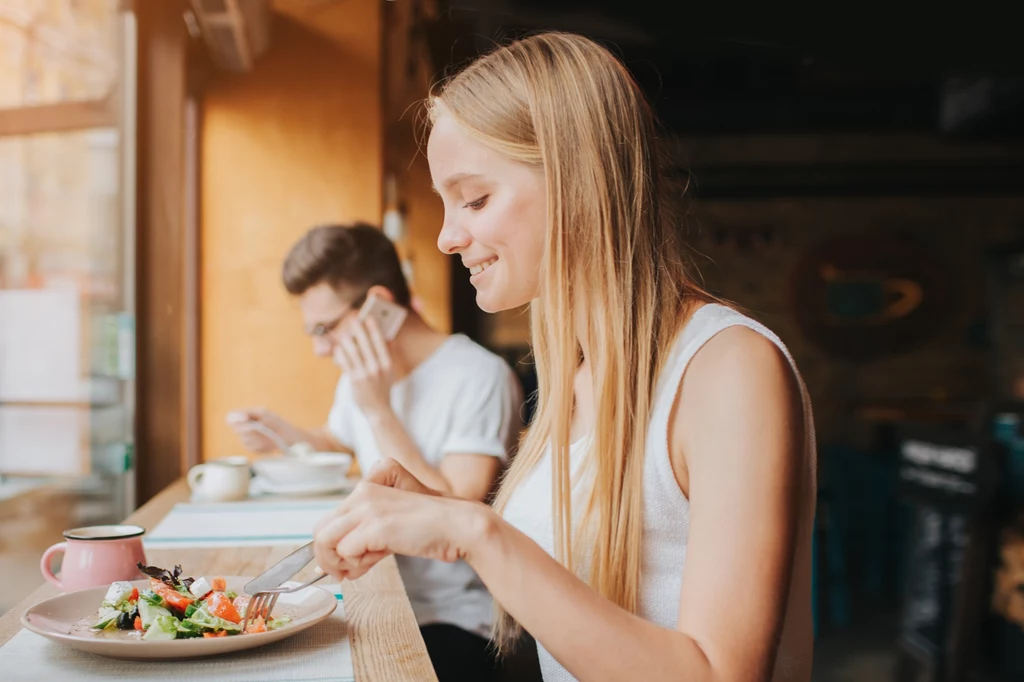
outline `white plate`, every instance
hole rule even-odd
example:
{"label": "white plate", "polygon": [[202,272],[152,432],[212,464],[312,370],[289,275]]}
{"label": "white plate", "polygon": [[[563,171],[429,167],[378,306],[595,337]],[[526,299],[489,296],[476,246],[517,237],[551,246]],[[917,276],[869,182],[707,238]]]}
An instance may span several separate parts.
{"label": "white plate", "polygon": [[250,496],[267,495],[298,496],[322,496],[335,494],[343,492],[350,492],[355,486],[357,481],[350,479],[343,479],[323,482],[285,484],[272,482],[262,477],[257,476],[253,480],[250,487]]}
{"label": "white plate", "polygon": [[[95,632],[91,628],[108,587],[97,587],[64,594],[35,604],[24,613],[21,620],[25,628],[51,640],[78,650],[113,658],[135,660],[158,660],[191,658],[219,655],[258,647],[285,639],[311,627],[329,617],[337,607],[337,600],[334,594],[317,585],[290,595],[287,604],[280,598],[272,613],[274,617],[289,615],[293,621],[284,627],[262,633],[209,638],[182,639],[163,641],[145,641],[132,631]],[[229,589],[243,594],[243,588],[253,577],[225,577]],[[151,586],[147,579],[131,582],[141,591]]]}

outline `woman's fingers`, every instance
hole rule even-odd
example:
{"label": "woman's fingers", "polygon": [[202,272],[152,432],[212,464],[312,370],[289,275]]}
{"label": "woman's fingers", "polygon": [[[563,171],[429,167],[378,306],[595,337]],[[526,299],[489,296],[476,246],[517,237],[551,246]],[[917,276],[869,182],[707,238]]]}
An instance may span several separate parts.
{"label": "woman's fingers", "polygon": [[382,526],[379,519],[380,511],[373,511],[372,498],[376,486],[363,482],[333,513],[321,519],[316,525],[314,531],[314,552],[318,566],[325,572],[339,579],[353,579],[360,576],[389,554],[379,531]]}
{"label": "woman's fingers", "polygon": [[[320,533],[322,529],[339,516],[345,514],[351,504],[352,496],[356,493],[354,492],[342,502],[333,510],[321,518],[315,525],[313,531],[314,538]],[[357,485],[356,490],[359,490]]]}
{"label": "woman's fingers", "polygon": [[418,479],[395,460],[390,458],[384,458],[373,465],[367,474],[365,481],[383,486],[413,492],[436,495],[441,493],[426,486]]}
{"label": "woman's fingers", "polygon": [[352,531],[358,524],[357,514],[341,514],[332,518],[325,525],[318,529],[314,539],[314,554],[318,565],[327,573],[337,578],[343,577],[349,567],[336,550],[342,539]]}
{"label": "woman's fingers", "polygon": [[394,487],[405,470],[397,461],[391,458],[383,458],[374,463],[367,473],[365,479],[366,481],[380,485],[390,487]]}
{"label": "woman's fingers", "polygon": [[381,532],[381,523],[376,519],[368,519],[364,522],[359,524],[341,537],[335,547],[335,552],[347,566],[352,569],[360,567],[368,555],[386,555],[388,549]]}
{"label": "woman's fingers", "polygon": [[368,552],[359,559],[358,565],[347,571],[345,579],[354,580],[364,575],[378,563],[389,555],[389,552]]}

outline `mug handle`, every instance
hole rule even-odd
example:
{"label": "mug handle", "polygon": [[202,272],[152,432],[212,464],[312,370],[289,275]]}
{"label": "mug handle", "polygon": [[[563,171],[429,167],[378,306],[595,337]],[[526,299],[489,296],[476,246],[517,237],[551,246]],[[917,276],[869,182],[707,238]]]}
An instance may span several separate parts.
{"label": "mug handle", "polygon": [[920,284],[914,281],[906,279],[892,279],[885,282],[886,293],[896,297],[889,302],[882,314],[883,318],[890,319],[904,317],[919,306],[923,298],[923,292]]}
{"label": "mug handle", "polygon": [[41,572],[44,578],[59,589],[63,591],[64,587],[60,579],[52,572],[51,563],[53,556],[57,554],[64,554],[67,548],[67,542],[60,542],[49,547],[43,554],[40,561],[40,566]]}
{"label": "mug handle", "polygon": [[199,464],[190,469],[187,475],[187,481],[190,489],[195,490],[201,479],[206,465],[204,464]]}

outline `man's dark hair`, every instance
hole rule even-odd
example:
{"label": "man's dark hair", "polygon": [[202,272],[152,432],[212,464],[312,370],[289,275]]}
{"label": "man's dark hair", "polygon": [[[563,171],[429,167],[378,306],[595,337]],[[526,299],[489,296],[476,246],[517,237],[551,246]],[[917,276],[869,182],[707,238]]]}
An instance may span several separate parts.
{"label": "man's dark hair", "polygon": [[336,290],[353,290],[361,293],[376,285],[387,288],[393,294],[396,304],[409,308],[411,301],[409,286],[402,271],[398,255],[394,245],[380,229],[365,223],[355,223],[347,225],[327,225],[315,227],[305,234],[290,250],[283,263],[282,276],[285,288],[291,295],[300,295],[320,283],[326,283]]}

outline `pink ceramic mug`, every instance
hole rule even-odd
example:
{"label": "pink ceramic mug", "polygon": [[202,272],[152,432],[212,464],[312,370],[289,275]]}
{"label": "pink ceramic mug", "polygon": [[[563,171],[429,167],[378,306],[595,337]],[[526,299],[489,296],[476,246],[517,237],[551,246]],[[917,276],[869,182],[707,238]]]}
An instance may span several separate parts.
{"label": "pink ceramic mug", "polygon": [[[59,589],[65,592],[106,585],[116,581],[128,581],[141,578],[136,562],[146,563],[142,542],[145,529],[134,525],[107,525],[83,527],[64,531],[65,542],[57,543],[46,550],[41,558],[40,567],[44,578]],[[59,578],[51,571],[51,560],[58,553],[64,554]]]}

